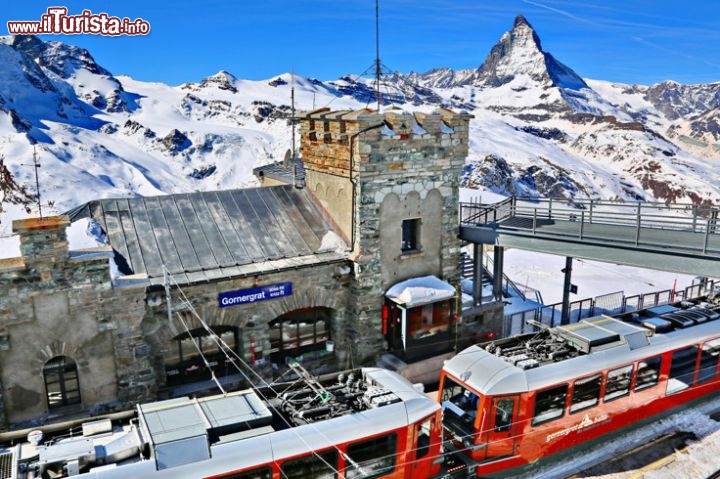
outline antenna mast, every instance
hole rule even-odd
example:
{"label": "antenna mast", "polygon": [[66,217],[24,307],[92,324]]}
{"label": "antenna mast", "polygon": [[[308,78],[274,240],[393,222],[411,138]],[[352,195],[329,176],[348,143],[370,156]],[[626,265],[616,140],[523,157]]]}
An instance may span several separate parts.
{"label": "antenna mast", "polygon": [[291,160],[293,163],[293,186],[297,188],[297,162],[296,155],[295,122],[295,117],[296,113],[295,108],[295,81],[294,68],[293,66],[291,76],[291,133],[292,149]]}
{"label": "antenna mast", "polygon": [[37,203],[39,216],[42,221],[43,217],[41,199],[41,193],[39,181],[39,177],[38,168],[41,166],[37,159],[36,147],[33,145],[33,165],[24,165],[27,166],[33,166],[34,168],[36,186],[37,196]]}
{"label": "antenna mast", "polygon": [[376,0],[376,23],[376,50],[375,71],[376,89],[376,93],[377,107],[378,113],[380,112],[381,102],[380,86],[381,72],[380,48],[379,45],[379,0]]}

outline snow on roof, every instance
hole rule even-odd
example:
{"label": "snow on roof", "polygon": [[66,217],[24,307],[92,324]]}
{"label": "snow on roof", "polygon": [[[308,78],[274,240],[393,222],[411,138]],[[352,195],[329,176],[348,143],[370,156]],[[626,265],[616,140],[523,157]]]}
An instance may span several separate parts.
{"label": "snow on roof", "polygon": [[69,250],[77,250],[97,247],[109,244],[99,225],[94,219],[88,218],[82,218],[70,224],[66,229],[67,233],[68,245]]}
{"label": "snow on roof", "polygon": [[396,284],[387,291],[385,296],[399,304],[408,308],[435,302],[445,300],[454,297],[456,292],[454,287],[448,283],[432,275],[414,278]]}

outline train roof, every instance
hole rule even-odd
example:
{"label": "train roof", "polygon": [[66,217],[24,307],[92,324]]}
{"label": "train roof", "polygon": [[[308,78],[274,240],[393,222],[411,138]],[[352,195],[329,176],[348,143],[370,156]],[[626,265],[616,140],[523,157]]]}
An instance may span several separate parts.
{"label": "train roof", "polygon": [[627,320],[605,316],[599,316],[582,320],[577,323],[469,347],[445,363],[444,371],[461,380],[471,388],[484,395],[498,395],[518,393],[541,389],[573,378],[587,376],[602,370],[621,366],[640,359],[716,337],[720,337],[720,304],[714,302],[682,307],[667,305],[635,313]]}

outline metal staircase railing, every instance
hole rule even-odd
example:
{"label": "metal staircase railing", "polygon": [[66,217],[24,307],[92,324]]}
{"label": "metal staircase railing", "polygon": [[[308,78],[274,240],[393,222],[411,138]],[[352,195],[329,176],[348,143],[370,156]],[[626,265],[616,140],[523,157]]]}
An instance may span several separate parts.
{"label": "metal staircase railing", "polygon": [[[468,279],[474,279],[474,259],[468,254],[464,252],[461,256],[461,277]],[[506,296],[512,296],[511,292],[516,293],[513,295],[521,297],[526,302],[526,297],[522,289],[521,289],[503,272],[503,291]],[[482,255],[481,266],[482,272],[481,276],[491,282],[493,281],[492,271],[494,263],[491,257],[486,252],[482,251]]]}

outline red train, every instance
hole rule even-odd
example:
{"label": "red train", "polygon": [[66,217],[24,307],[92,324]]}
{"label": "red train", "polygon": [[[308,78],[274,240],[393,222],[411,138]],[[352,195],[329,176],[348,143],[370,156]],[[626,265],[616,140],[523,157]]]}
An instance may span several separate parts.
{"label": "red train", "polygon": [[595,317],[575,324],[473,346],[445,362],[437,395],[434,400],[394,372],[373,368],[342,373],[324,385],[301,374],[303,381],[270,388],[244,391],[198,399],[180,398],[140,405],[129,422],[95,418],[67,434],[44,439],[39,431],[30,432],[25,440],[0,448],[0,477],[15,479],[87,478],[98,479],[240,479],[371,478],[414,479],[474,477],[504,477],[535,471],[540,463],[554,460],[594,440],[708,398],[720,388],[720,300],[658,307],[621,318]]}
{"label": "red train", "polygon": [[470,474],[482,477],[502,477],[534,471],[543,463],[573,451],[593,440],[669,413],[704,399],[719,390],[718,361],[720,349],[720,307],[717,302],[685,303],[680,307],[666,305],[635,313],[624,318],[596,317],[578,323],[470,347],[448,361],[442,371],[438,398],[444,409],[443,424],[449,444],[444,453],[456,452],[455,457],[462,458]]}
{"label": "red train", "polygon": [[426,478],[441,475],[441,406],[397,373],[377,368],[366,368],[341,374],[324,384],[306,377],[293,383],[202,398],[179,398],[139,405],[131,421],[112,421],[108,418],[86,422],[60,435],[44,438],[41,430],[29,432],[26,440],[0,448],[0,479],[54,479],[71,477],[81,479],[247,479],[353,478],[382,477],[397,479]]}

